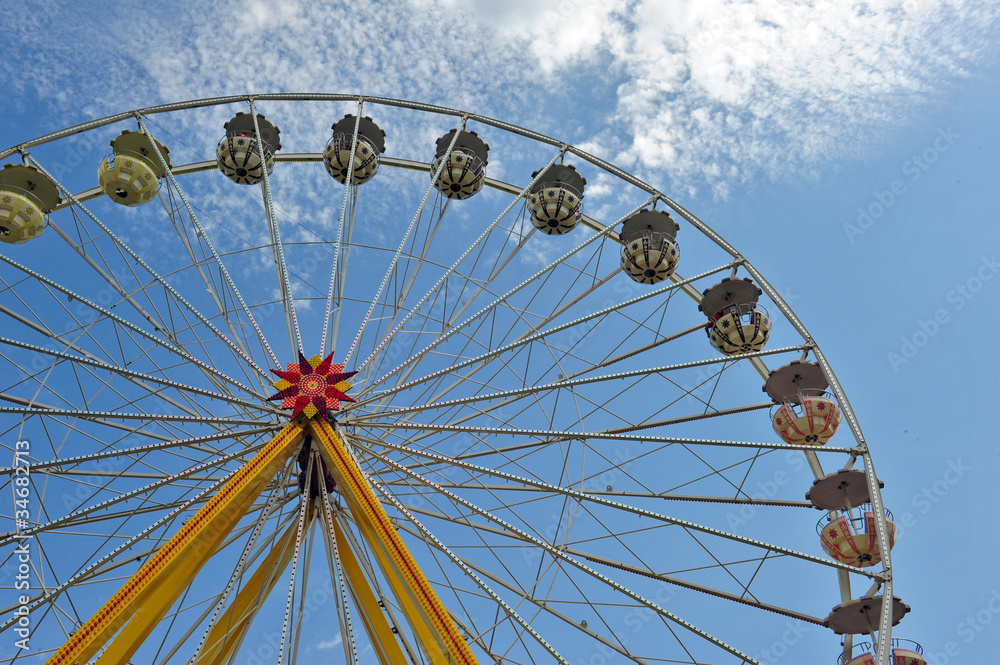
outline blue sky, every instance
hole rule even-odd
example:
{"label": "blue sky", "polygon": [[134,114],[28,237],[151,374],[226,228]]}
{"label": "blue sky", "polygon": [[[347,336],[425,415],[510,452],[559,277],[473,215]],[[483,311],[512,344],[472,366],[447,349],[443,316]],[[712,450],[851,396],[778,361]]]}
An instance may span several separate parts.
{"label": "blue sky", "polygon": [[[499,118],[565,140],[637,174],[705,220],[754,264],[783,295],[831,361],[858,415],[901,532],[893,554],[895,593],[913,608],[894,634],[919,641],[940,662],[991,662],[998,641],[1000,573],[995,563],[998,455],[995,444],[1000,382],[994,338],[1000,320],[1000,226],[1000,127],[995,120],[1000,98],[996,36],[1000,21],[998,5],[971,1],[800,2],[516,0],[503,5],[413,0],[396,4],[248,3],[134,5],[130,3],[48,3],[8,9],[0,70],[7,91],[0,98],[0,147],[113,112],[180,100],[253,92],[321,91],[378,95],[428,102]],[[791,655],[787,662],[835,662],[837,642],[831,635],[825,652]],[[103,155],[104,145],[79,150],[87,161]],[[505,162],[498,150],[495,175],[503,173]]]}

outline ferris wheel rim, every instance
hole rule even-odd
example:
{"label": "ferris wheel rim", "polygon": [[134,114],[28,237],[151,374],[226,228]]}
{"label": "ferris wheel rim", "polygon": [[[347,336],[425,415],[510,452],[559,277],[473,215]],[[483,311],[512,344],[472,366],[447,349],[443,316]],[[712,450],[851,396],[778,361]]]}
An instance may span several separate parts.
{"label": "ferris wheel rim", "polygon": [[[86,131],[132,117],[138,117],[147,113],[167,112],[184,108],[196,108],[202,106],[228,104],[235,102],[274,101],[362,101],[366,103],[397,105],[418,110],[472,119],[507,131],[524,132],[523,136],[545,142],[552,146],[560,146],[568,153],[584,159],[618,177],[626,176],[624,180],[643,189],[652,195],[653,200],[662,202],[704,233],[732,256],[735,266],[745,269],[768,294],[804,339],[803,345],[795,350],[813,353],[830,380],[831,388],[837,396],[859,445],[851,449],[832,447],[824,450],[829,452],[859,454],[864,460],[868,477],[874,480],[874,470],[867,447],[847,398],[822,353],[791,310],[769,283],[740,255],[706,225],[663,194],[606,162],[549,138],[502,122],[450,109],[394,100],[344,95],[252,95],[248,96],[216,98],[209,100],[196,100],[170,105],[163,105],[111,116],[56,132],[24,143],[0,153],[1,158],[48,141],[57,140],[82,131]],[[300,162],[307,161],[318,161],[323,157],[315,153],[304,153],[308,159],[300,155],[279,156],[276,161]],[[396,164],[390,164],[390,157],[385,164],[402,168],[415,168],[430,171],[433,164],[401,160]],[[891,580],[888,563],[889,552],[886,548],[882,581],[884,589],[891,595]],[[511,194],[522,189],[500,181],[493,181],[491,186]],[[203,170],[203,162],[179,166],[181,171],[190,166],[190,173]],[[746,354],[747,358],[758,363],[756,367],[760,373],[763,364],[760,359],[763,354]],[[611,237],[615,225],[602,227],[601,231]],[[823,563],[844,569],[851,567],[825,561]],[[346,422],[353,422],[350,416],[351,410],[345,410]],[[873,495],[873,503],[880,501],[877,488]],[[256,421],[247,420],[238,424],[250,426]],[[197,265],[193,263],[177,270],[189,269]],[[591,220],[594,226],[601,228],[599,221]],[[81,192],[80,197],[87,197],[89,192]],[[602,163],[616,170],[610,172]],[[209,257],[205,256],[204,261],[208,266]],[[557,430],[549,430],[549,434],[556,434]],[[260,245],[253,249],[261,249],[265,245]],[[808,450],[807,446],[798,449]],[[426,410],[425,406],[416,408]],[[532,434],[545,432],[540,430]],[[688,290],[688,296],[693,294]],[[725,266],[719,270],[729,268]],[[865,572],[870,577],[874,576]]]}

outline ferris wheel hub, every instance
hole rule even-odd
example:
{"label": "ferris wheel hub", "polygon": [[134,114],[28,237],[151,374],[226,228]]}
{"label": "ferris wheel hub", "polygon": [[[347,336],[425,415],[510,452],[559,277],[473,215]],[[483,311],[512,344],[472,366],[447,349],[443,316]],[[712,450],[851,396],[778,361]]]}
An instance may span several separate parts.
{"label": "ferris wheel hub", "polygon": [[354,375],[356,371],[344,372],[344,364],[332,364],[332,353],[323,360],[317,354],[308,359],[300,351],[299,362],[289,362],[285,371],[274,369],[270,370],[280,378],[273,384],[279,391],[267,399],[272,400],[281,400],[282,408],[293,408],[292,419],[302,414],[308,419],[319,417],[329,420],[331,412],[339,410],[341,401],[355,401],[345,393],[353,386],[346,380]]}

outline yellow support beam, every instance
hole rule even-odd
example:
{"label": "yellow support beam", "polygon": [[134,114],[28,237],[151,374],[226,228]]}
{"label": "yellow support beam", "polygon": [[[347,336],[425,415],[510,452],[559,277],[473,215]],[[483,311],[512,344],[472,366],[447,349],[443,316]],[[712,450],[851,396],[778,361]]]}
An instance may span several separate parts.
{"label": "yellow support beam", "polygon": [[[476,665],[477,661],[466,641],[401,539],[367,481],[330,423],[323,419],[309,420],[309,430],[321,445],[320,450],[354,517],[380,562],[386,577],[393,586],[411,622],[420,636],[423,645],[434,665]],[[407,607],[409,598],[415,599],[418,607]],[[430,640],[424,636],[429,633]]]}
{"label": "yellow support beam", "polygon": [[332,527],[331,536],[335,541],[343,572],[347,579],[347,585],[355,604],[361,609],[360,613],[371,643],[375,646],[381,665],[407,665],[407,661],[378,601],[371,589],[370,584],[365,575],[340,527],[327,510],[328,528]]}
{"label": "yellow support beam", "polygon": [[[185,561],[186,565],[176,567],[157,581],[156,586],[131,618],[124,629],[112,638],[108,646],[98,659],[95,665],[117,665],[128,661],[163,618],[179,597],[192,583],[200,570],[215,553],[228,533],[227,531],[206,539],[205,546],[191,553],[191,557]],[[246,493],[240,497],[235,497],[230,506],[231,513],[238,516],[236,522],[244,515],[257,498],[256,493]]]}
{"label": "yellow support beam", "polygon": [[255,610],[269,597],[281,575],[292,561],[297,533],[297,521],[292,523],[274,544],[268,554],[222,616],[217,620],[202,649],[198,658],[193,665],[214,665],[228,662],[240,644],[249,626]]}
{"label": "yellow support beam", "polygon": [[[370,485],[330,423],[321,418],[309,420],[302,417],[288,424],[249,462],[232,474],[222,488],[166,543],[143,564],[130,580],[48,660],[46,665],[75,665],[88,661],[108,644],[97,664],[112,665],[128,662],[209,560],[304,439],[307,429],[320,444],[320,451],[346,501],[361,534],[371,548],[406,617],[433,665],[478,665],[474,655],[449,614],[392,525]],[[195,665],[224,662],[231,659],[251,623],[254,606],[267,597],[292,558],[295,529],[289,526],[210,633]],[[339,547],[342,568],[352,600],[361,610],[361,617],[382,665],[407,665],[406,657],[350,545],[326,506],[324,511],[329,535]]]}
{"label": "yellow support beam", "polygon": [[[243,516],[250,505],[298,448],[305,436],[301,421],[297,420],[288,424],[250,461],[232,474],[226,483],[175,535],[147,560],[124,586],[101,608],[47,661],[46,665],[76,665],[88,661],[121,629],[121,646],[114,649],[121,659],[114,662],[126,662],[138,647],[150,627],[166,613],[184,586],[172,589],[167,581],[191,580]],[[129,621],[141,611],[141,620],[132,628]]]}
{"label": "yellow support beam", "polygon": [[408,581],[404,579],[400,568],[395,564],[382,543],[380,537],[372,527],[370,521],[363,516],[355,518],[355,522],[364,540],[369,543],[378,565],[383,572],[400,604],[404,614],[433,663],[454,661],[447,661],[447,648],[437,629],[433,626],[430,616],[421,606],[416,594]]}

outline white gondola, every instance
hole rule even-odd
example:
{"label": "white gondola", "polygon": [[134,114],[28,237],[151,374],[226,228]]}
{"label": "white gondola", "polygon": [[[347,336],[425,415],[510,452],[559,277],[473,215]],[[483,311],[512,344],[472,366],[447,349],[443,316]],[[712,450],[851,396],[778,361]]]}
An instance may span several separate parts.
{"label": "white gondola", "polygon": [[771,329],[771,321],[766,310],[756,304],[762,291],[748,279],[739,280],[727,278],[721,282],[704,291],[699,309],[710,318],[705,330],[712,345],[726,355],[733,355],[760,351],[768,340]]}
{"label": "white gondola", "polygon": [[[582,203],[586,181],[572,165],[554,164],[538,177],[529,194],[528,207],[531,212],[531,220],[534,226],[544,233],[551,235],[568,233],[575,228],[582,218]],[[532,174],[533,178],[540,175],[537,171]]]}
{"label": "white gondola", "polygon": [[461,200],[471,197],[481,189],[485,179],[485,168],[488,162],[489,146],[473,131],[461,131],[449,152],[449,147],[452,143],[456,130],[452,130],[437,140],[437,150],[431,169],[431,176],[441,170],[433,185],[448,198]]}
{"label": "white gondola", "polygon": [[257,123],[260,129],[260,142],[263,148],[263,161],[261,158],[253,116],[241,112],[224,125],[226,135],[219,142],[216,153],[218,169],[230,179],[239,184],[257,184],[263,180],[265,168],[268,175],[272,173],[274,166],[274,155],[280,148],[280,130],[261,115],[257,114]]}
{"label": "white gondola", "polygon": [[629,217],[624,223],[620,236],[623,246],[620,263],[621,267],[634,281],[645,284],[656,284],[668,278],[676,269],[679,259],[679,247],[676,241],[676,237],[679,227],[666,211],[642,210]]}
{"label": "white gondola", "polygon": [[[349,114],[332,126],[333,134],[324,151],[324,164],[327,171],[334,179],[343,184],[347,182],[348,176],[353,168],[352,183],[358,185],[365,183],[374,177],[380,165],[380,154],[385,151],[385,132],[377,126],[370,117],[361,118],[359,123],[354,115]],[[357,140],[352,159],[351,150],[356,123],[358,127]]]}

